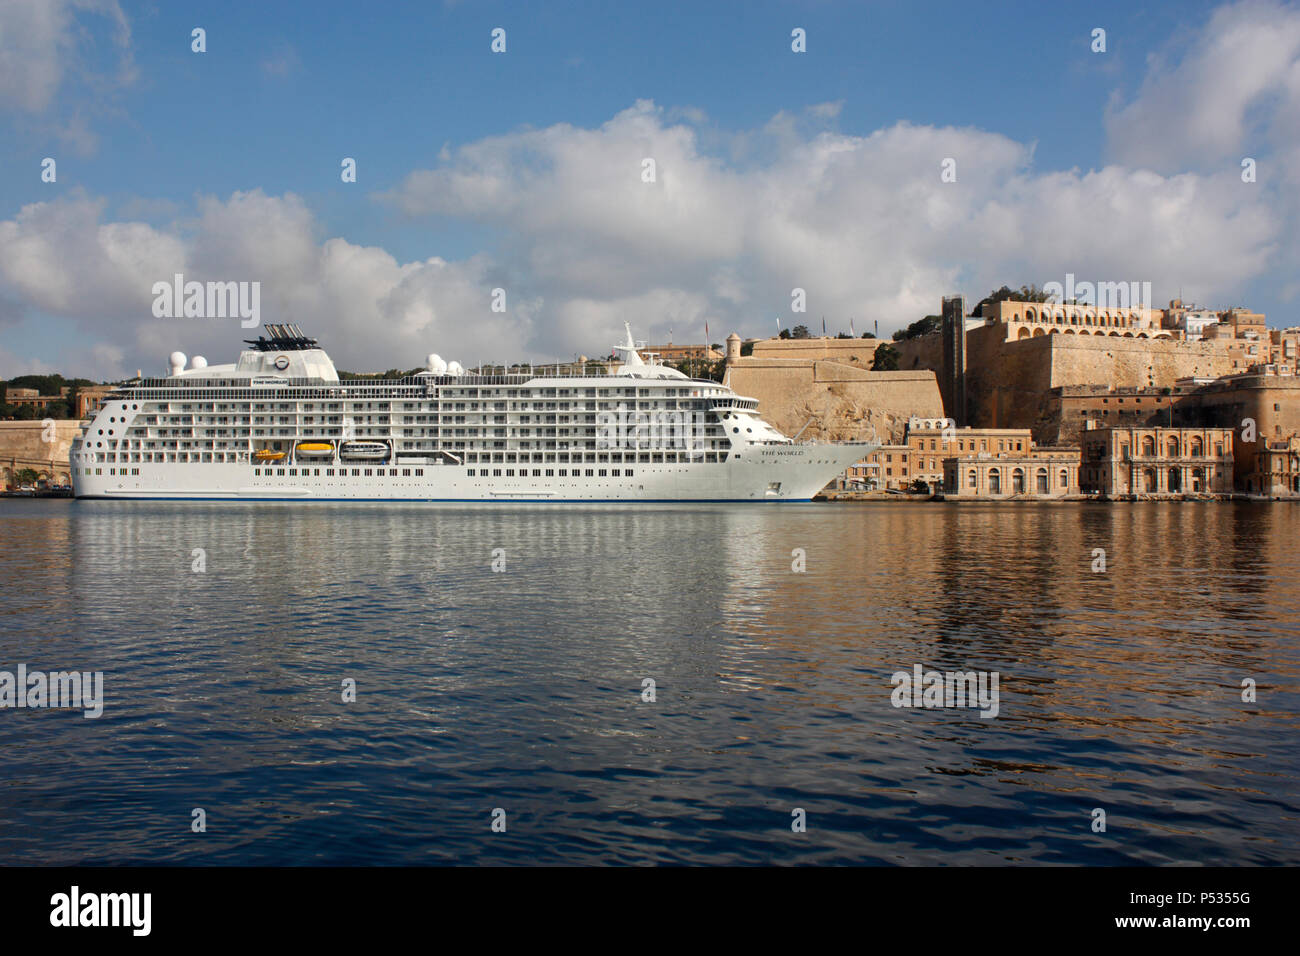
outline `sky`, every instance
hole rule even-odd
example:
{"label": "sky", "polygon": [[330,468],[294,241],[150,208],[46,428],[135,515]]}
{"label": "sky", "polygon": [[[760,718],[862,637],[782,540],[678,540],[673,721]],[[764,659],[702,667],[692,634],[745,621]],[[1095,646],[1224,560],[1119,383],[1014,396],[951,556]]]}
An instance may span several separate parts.
{"label": "sky", "polygon": [[[972,303],[1001,285],[1150,281],[1156,306],[1174,297],[1219,309],[1240,304],[1266,313],[1273,328],[1300,324],[1300,5],[1275,0],[1135,2],[613,2],[155,3],[126,0],[0,0],[0,376],[53,371],[101,380],[162,372],[172,350],[231,362],[250,330],[233,317],[155,317],[156,282],[259,282],[261,323],[296,322],[349,371],[418,367],[430,351],[466,364],[607,354],[628,321],[639,340],[681,343],[765,335],[790,326],[889,333],[939,309],[941,296],[961,292]],[[344,159],[355,160],[355,182],[343,181]],[[495,29],[504,30],[504,52],[492,50]]]}

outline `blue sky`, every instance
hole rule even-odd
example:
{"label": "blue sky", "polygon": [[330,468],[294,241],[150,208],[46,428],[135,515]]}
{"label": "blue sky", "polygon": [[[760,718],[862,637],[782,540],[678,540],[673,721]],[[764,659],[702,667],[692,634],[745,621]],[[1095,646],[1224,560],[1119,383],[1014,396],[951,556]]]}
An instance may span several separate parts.
{"label": "blue sky", "polygon": [[[1285,3],[563,3],[135,3],[11,0],[0,14],[0,376],[44,368],[102,377],[157,365],[173,347],[225,360],[243,335],[236,322],[152,317],[150,285],[182,268],[193,278],[262,281],[264,321],[296,321],[321,335],[343,368],[413,366],[430,350],[471,360],[602,352],[626,318],[648,339],[701,340],[705,320],[713,333],[769,334],[782,321],[892,329],[932,312],[947,291],[979,297],[995,284],[1080,278],[1153,281],[1157,302],[1179,293],[1210,305],[1251,304],[1278,326],[1294,324],[1300,11]],[[641,155],[654,155],[663,174],[651,193],[637,177]],[[1240,182],[1240,157],[1259,160],[1259,182]],[[790,289],[806,288],[810,314],[792,315]],[[508,312],[492,313],[486,303],[497,286],[508,290]],[[958,183],[939,183],[939,162],[956,158]],[[357,159],[358,182],[340,182],[341,158]],[[40,181],[42,158],[57,159],[57,183]],[[807,30],[807,53],[790,51],[792,28]],[[506,53],[489,51],[492,28],[506,29]],[[206,29],[207,52],[191,52],[192,28]],[[1091,51],[1093,28],[1106,29],[1106,52]]]}

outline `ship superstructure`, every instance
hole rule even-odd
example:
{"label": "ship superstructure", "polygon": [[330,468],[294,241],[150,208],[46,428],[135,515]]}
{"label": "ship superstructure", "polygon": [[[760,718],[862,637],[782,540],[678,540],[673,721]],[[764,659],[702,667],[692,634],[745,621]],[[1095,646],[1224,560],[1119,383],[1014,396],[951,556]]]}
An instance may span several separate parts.
{"label": "ship superstructure", "polygon": [[397,380],[340,379],[332,361],[318,343],[293,325],[271,325],[229,365],[214,365],[173,352],[167,377],[135,380],[109,395],[70,452],[74,489],[79,498],[168,499],[504,501],[805,501],[869,452],[875,443],[797,443],[778,432],[758,415],[758,403],[712,380],[694,379],[642,356],[628,329],[626,342],[614,348],[622,362],[613,372],[567,367],[471,372],[431,354],[423,371]]}

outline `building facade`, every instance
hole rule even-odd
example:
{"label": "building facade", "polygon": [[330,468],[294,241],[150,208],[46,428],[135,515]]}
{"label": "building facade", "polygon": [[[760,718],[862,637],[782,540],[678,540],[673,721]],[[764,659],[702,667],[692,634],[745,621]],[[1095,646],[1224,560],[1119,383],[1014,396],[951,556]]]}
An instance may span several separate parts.
{"label": "building facade", "polygon": [[1079,494],[1079,474],[1080,458],[1077,449],[1043,449],[1031,454],[961,455],[944,459],[944,498],[1065,498]]}
{"label": "building facade", "polygon": [[1156,496],[1177,496],[1195,494],[1227,494],[1233,491],[1233,430],[1226,428],[1173,428],[1128,426],[1084,430],[1081,439],[1080,487],[1083,492],[1109,497]]}

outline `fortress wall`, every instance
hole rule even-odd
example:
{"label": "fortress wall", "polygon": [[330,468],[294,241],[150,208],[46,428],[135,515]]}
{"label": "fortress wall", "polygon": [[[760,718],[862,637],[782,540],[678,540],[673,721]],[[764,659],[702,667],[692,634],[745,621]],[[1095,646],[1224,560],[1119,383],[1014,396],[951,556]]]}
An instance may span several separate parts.
{"label": "fortress wall", "polygon": [[826,337],[804,339],[766,339],[754,343],[752,357],[756,359],[796,359],[804,361],[833,360],[843,363],[859,364],[869,368],[874,360],[875,349],[881,344],[881,340],[865,339],[838,339]]}
{"label": "fortress wall", "polygon": [[53,442],[43,442],[44,430],[41,419],[20,421],[0,422],[0,476],[6,484],[11,478],[12,472],[22,468],[31,468],[52,478],[66,480],[69,474],[69,451],[71,443],[80,433],[80,422],[76,420],[53,420]]}
{"label": "fortress wall", "polygon": [[738,394],[758,399],[762,416],[789,437],[800,431],[811,417],[815,420],[802,432],[801,439],[842,440],[876,438],[883,441],[901,441],[903,426],[911,416],[942,417],[942,405],[935,376],[929,371],[873,372],[839,362],[753,359],[747,357],[731,366],[729,384]]}

